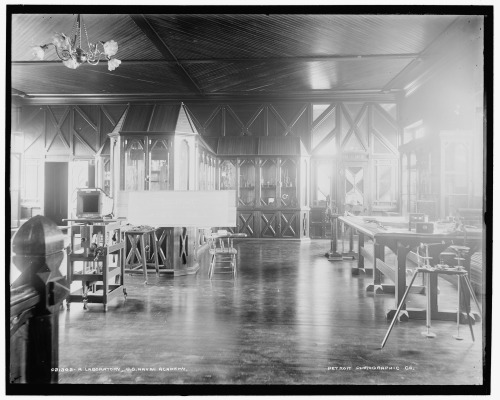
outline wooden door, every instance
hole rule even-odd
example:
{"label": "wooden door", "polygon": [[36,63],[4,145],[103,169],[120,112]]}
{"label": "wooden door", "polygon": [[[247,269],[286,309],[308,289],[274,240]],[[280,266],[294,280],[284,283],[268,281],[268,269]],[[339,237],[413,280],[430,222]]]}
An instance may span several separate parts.
{"label": "wooden door", "polygon": [[47,162],[45,165],[45,180],[44,203],[44,216],[48,218],[58,225],[67,225],[67,222],[63,222],[62,220],[68,217],[68,163],[64,162]]}

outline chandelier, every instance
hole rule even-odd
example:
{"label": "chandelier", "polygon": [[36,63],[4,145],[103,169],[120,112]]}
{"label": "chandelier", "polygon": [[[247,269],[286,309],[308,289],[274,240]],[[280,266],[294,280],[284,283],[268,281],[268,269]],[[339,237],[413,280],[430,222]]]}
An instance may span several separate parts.
{"label": "chandelier", "polygon": [[[65,66],[71,69],[75,69],[86,62],[92,65],[97,65],[103,55],[108,61],[108,70],[113,72],[121,63],[121,61],[113,57],[118,52],[118,45],[113,39],[105,42],[99,41],[94,44],[89,42],[86,26],[81,15],[77,14],[71,33],[69,37],[62,33],[55,33],[51,43],[32,47],[33,55],[41,60],[44,59],[45,52],[51,45],[54,46],[57,56]],[[82,25],[86,41],[87,48],[85,51],[82,46]]]}

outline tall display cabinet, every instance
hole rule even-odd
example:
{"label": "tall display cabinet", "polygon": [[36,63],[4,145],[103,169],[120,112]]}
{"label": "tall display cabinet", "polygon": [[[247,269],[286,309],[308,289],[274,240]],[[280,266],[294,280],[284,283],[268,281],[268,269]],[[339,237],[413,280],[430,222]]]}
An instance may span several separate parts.
{"label": "tall display cabinet", "polygon": [[[166,191],[215,190],[215,175],[216,155],[198,133],[188,112],[183,104],[176,105],[131,105],[111,135],[111,165],[114,185],[111,190],[114,200],[114,215],[119,218],[127,218],[128,200],[128,193],[139,191]],[[208,255],[208,248],[199,238],[199,228],[157,227],[158,244],[161,251],[160,257],[163,261],[167,270],[171,270],[174,275],[182,275],[196,273],[199,268],[200,252],[206,250]],[[180,253],[185,255],[188,248],[187,257],[179,257]]]}
{"label": "tall display cabinet", "polygon": [[442,131],[435,135],[429,135],[425,137],[413,140],[400,147],[401,156],[402,180],[403,192],[406,197],[403,201],[403,211],[425,213],[432,220],[454,215],[458,209],[469,208],[481,208],[482,204],[474,196],[473,189],[474,173],[472,166],[477,163],[474,159],[474,148],[476,144],[472,136],[472,132],[466,131]]}
{"label": "tall display cabinet", "polygon": [[266,137],[240,137],[236,138],[219,138],[217,153],[219,160],[219,190],[236,190],[237,214],[237,228],[227,228],[233,232],[244,233],[253,238],[303,239],[309,237],[309,207],[308,182],[310,158],[299,138],[293,137],[274,138]]}

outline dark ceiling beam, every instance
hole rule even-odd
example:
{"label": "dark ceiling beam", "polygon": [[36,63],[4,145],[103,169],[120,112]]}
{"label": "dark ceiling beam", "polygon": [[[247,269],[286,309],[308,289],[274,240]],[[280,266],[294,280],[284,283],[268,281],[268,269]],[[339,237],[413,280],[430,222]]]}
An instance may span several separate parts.
{"label": "dark ceiling beam", "polygon": [[21,91],[14,88],[11,88],[11,92],[12,96],[18,96],[23,98],[27,96],[27,94],[26,93]]}
{"label": "dark ceiling beam", "polygon": [[156,93],[134,94],[104,95],[38,95],[28,96],[23,99],[23,103],[27,105],[47,105],[70,104],[113,104],[138,103],[145,103],[152,104],[166,102],[217,103],[226,102],[245,103],[264,102],[268,103],[279,102],[306,102],[357,101],[378,101],[393,102],[398,101],[399,93],[394,91],[387,93],[382,93],[378,90],[351,90],[349,91],[320,91],[304,93],[295,93],[291,94],[279,93],[245,94],[225,93],[209,94],[202,96],[195,94],[189,94],[183,93],[164,95]]}
{"label": "dark ceiling beam", "polygon": [[143,14],[130,14],[130,17],[141,30],[148,38],[153,44],[160,52],[166,60],[173,60],[178,66],[181,70],[185,79],[187,84],[191,87],[195,89],[198,93],[203,94],[203,92],[191,76],[177,59],[170,49],[158,34]]}
{"label": "dark ceiling beam", "polygon": [[[196,59],[156,60],[122,60],[123,64],[128,64],[132,65],[137,64],[144,65],[161,63],[170,65],[189,64],[208,64],[231,63],[261,63],[268,62],[288,64],[299,62],[337,61],[357,61],[395,59],[415,59],[421,56],[417,53],[408,53],[406,54],[382,54],[360,55],[335,55],[313,56],[279,57],[238,58],[218,58]],[[60,61],[14,61],[11,65],[41,65],[60,64]],[[107,65],[105,62],[101,65]]]}
{"label": "dark ceiling beam", "polygon": [[[457,23],[461,19],[458,17],[450,23],[441,33],[433,39],[421,53],[386,84],[382,89],[382,91],[386,91],[400,86],[404,83],[409,84],[413,81],[419,80],[420,77],[411,77],[411,75],[414,70],[424,59],[429,60],[427,56],[433,49],[441,47],[441,43],[445,37]],[[446,50],[441,53],[446,55]],[[438,51],[437,54],[440,54]],[[433,53],[437,53],[435,51]]]}

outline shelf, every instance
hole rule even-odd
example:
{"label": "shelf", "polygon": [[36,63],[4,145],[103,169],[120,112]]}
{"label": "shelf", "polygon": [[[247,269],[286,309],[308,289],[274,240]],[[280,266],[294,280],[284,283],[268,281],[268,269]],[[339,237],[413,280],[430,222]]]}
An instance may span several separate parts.
{"label": "shelf", "polygon": [[[68,310],[71,302],[84,302],[84,309],[87,303],[102,303],[106,312],[108,301],[122,291],[116,290],[122,288],[125,296],[126,291],[123,285],[124,263],[124,256],[125,242],[122,235],[122,228],[120,222],[111,221],[96,225],[94,220],[87,223],[75,226],[81,229],[71,231],[72,252],[67,257],[67,274],[70,285],[74,282],[83,282],[83,285],[92,285],[93,293],[90,289],[85,297],[81,290],[72,293],[67,300]],[[87,232],[85,236],[92,237],[96,235],[101,238],[98,242],[103,253],[95,257],[89,241],[82,242],[82,232]],[[114,234],[119,242],[108,244]],[[76,246],[79,252],[75,252]],[[104,293],[102,288],[107,289]],[[115,284],[109,283],[113,280]]]}
{"label": "shelf", "polygon": [[[98,281],[102,281],[103,279],[103,274],[89,274],[73,273],[72,276],[72,281],[93,281],[91,282]],[[115,267],[113,268],[108,270],[107,278],[108,280],[120,274],[120,272],[121,272],[119,267]]]}

